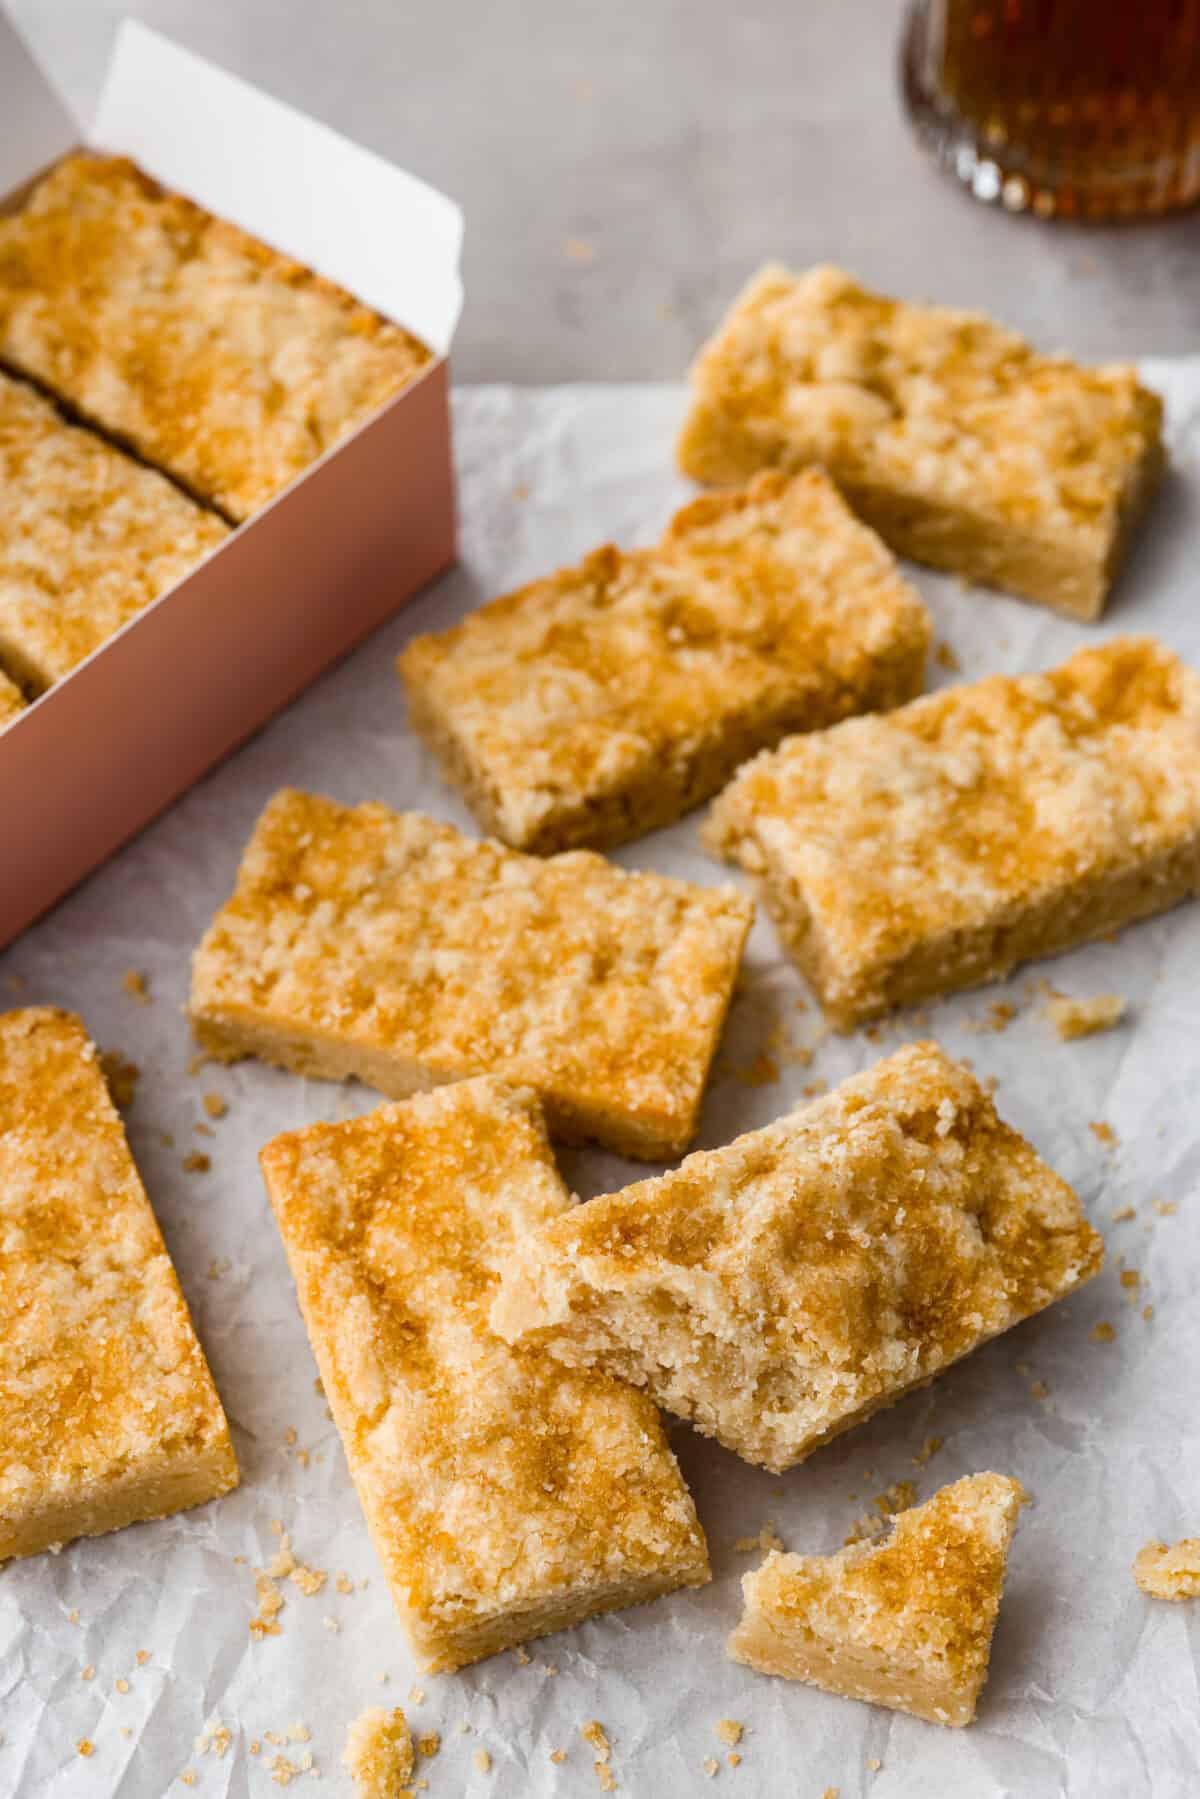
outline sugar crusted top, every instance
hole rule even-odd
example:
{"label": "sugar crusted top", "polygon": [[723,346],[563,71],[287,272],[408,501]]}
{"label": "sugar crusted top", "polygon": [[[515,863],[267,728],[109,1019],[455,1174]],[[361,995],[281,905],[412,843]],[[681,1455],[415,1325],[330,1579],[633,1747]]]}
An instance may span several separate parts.
{"label": "sugar crusted top", "polygon": [[415,639],[400,659],[405,681],[428,690],[498,794],[508,833],[522,840],[570,797],[611,791],[707,736],[796,706],[810,694],[815,723],[827,723],[851,709],[883,657],[925,648],[931,627],[924,607],[876,536],[856,521],[826,476],[812,470],[796,479],[763,474],[738,494],[704,496],[679,512],[655,548],[625,552],[608,545],[568,568],[490,603],[450,630]]}
{"label": "sugar crusted top", "polygon": [[376,803],[347,808],[316,796],[285,789],[267,806],[244,858],[236,890],[196,952],[192,1009],[249,1008],[396,1050],[450,1076],[488,1070],[607,1109],[683,1118],[699,1099],[715,1024],[722,1017],[751,911],[735,890],[702,888],[656,875],[624,872],[594,853],[572,852],[543,860],[467,837],[420,814],[397,814]]}
{"label": "sugar crusted top", "polygon": [[159,476],[89,432],[66,424],[52,405],[29,387],[0,373],[0,484],[5,500],[0,512],[0,657],[7,652],[21,676],[39,689],[61,678],[226,538],[229,528]]}
{"label": "sugar crusted top", "polygon": [[491,1333],[486,1320],[501,1268],[521,1235],[567,1208],[570,1201],[551,1158],[535,1095],[486,1077],[435,1090],[346,1123],[317,1126],[277,1138],[262,1151],[262,1164],[330,1398],[391,1584],[417,1614],[447,1629],[603,1580],[621,1581],[689,1560],[698,1576],[705,1561],[704,1540],[652,1403],[621,1383],[510,1348]]}
{"label": "sugar crusted top", "polygon": [[0,1015],[0,1510],[16,1513],[82,1495],[96,1484],[122,1478],[146,1459],[157,1467],[177,1452],[200,1451],[227,1437],[227,1426],[174,1273],[91,1045],[80,1021],[48,1007]]}
{"label": "sugar crusted top", "polygon": [[37,378],[234,518],[241,521],[399,390],[431,359],[428,348],[335,285],[152,181],[125,159],[81,153],[66,157],[40,182],[22,210],[0,222],[0,355]]}
{"label": "sugar crusted top", "polygon": [[1080,651],[1049,673],[987,679],[945,690],[885,715],[850,720],[823,733],[794,737],[748,764],[715,803],[705,834],[710,845],[759,871],[765,866],[796,882],[835,964],[881,965],[929,937],[972,926],[1008,905],[1027,903],[1081,878],[1106,876],[1181,846],[1200,832],[1200,678],[1155,639],[1127,637]]}
{"label": "sugar crusted top", "polygon": [[[843,270],[823,265],[800,275],[770,264],[753,279],[697,362],[692,378],[698,404],[716,407],[758,448],[758,460],[792,465],[819,460],[839,481],[906,488],[1059,539],[1075,540],[1085,552],[1103,557],[1114,538],[1121,502],[1160,431],[1161,405],[1126,364],[1086,369],[1064,357],[1039,355],[1023,338],[981,314],[905,303],[869,292]],[[738,478],[733,466],[721,478]]]}

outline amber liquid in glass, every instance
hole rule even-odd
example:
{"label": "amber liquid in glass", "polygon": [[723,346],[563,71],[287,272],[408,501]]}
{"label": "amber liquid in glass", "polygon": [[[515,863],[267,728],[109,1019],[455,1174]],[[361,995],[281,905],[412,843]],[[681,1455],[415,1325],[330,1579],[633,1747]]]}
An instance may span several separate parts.
{"label": "amber liquid in glass", "polygon": [[902,53],[902,77],[906,98],[921,135],[978,197],[1045,216],[1088,218],[1136,217],[1161,212],[1200,200],[1200,0],[927,0],[912,7]]}

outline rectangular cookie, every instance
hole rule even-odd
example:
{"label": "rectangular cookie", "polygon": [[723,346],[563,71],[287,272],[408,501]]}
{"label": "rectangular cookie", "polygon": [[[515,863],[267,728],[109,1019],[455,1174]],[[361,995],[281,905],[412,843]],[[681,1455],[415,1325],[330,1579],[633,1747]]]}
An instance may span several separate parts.
{"label": "rectangular cookie", "polygon": [[1101,937],[1200,892],[1200,678],[1153,638],[1124,638],[1078,653],[1049,673],[992,678],[942,691],[883,717],[849,721],[825,733],[793,738],[747,765],[715,803],[703,834],[709,848],[753,873],[785,947],[815,990],[831,1023],[841,1030],[925,998],[1005,977],[1018,965]]}
{"label": "rectangular cookie", "polygon": [[25,708],[26,702],[19,687],[0,670],[0,729],[15,719]]}
{"label": "rectangular cookie", "polygon": [[1163,471],[1162,404],[1127,364],[1085,369],[1062,356],[1039,355],[1019,336],[980,314],[903,303],[869,292],[836,267],[818,267],[800,275],[770,264],[750,282],[692,368],[692,406],[677,450],[683,471],[706,484],[736,484],[765,466],[793,470],[815,463],[826,467],[861,517],[901,555],[1037,600],[1081,620],[1098,617],[1132,531]]}
{"label": "rectangular cookie", "polygon": [[651,1401],[619,1381],[507,1346],[486,1322],[501,1268],[525,1233],[570,1208],[570,1198],[553,1164],[536,1095],[483,1076],[342,1123],[318,1125],[273,1139],[259,1157],[325,1391],[397,1610],[425,1671],[449,1671],[594,1615],[708,1581],[707,1549],[692,1503]]}
{"label": "rectangular cookie", "polygon": [[227,538],[229,528],[162,477],[88,431],[67,424],[51,404],[25,384],[0,374],[0,660],[30,692],[38,694],[59,680]]}
{"label": "rectangular cookie", "polygon": [[974,1077],[930,1042],[908,1046],[811,1105],[718,1150],[693,1154],[672,1172],[587,1203],[531,1232],[510,1254],[491,1322],[507,1340],[548,1352],[570,1366],[595,1366],[644,1387],[655,1400],[748,1460],[778,1472],[930,1379],[983,1343],[1075,1289],[1099,1270],[1104,1250],[1071,1189],[1004,1123]]}
{"label": "rectangular cookie", "polygon": [[225,1417],[172,1266],[133,1161],[93,1046],[76,1016],[37,1007],[0,1015],[0,1466],[0,1562],[201,1504],[237,1486],[238,1469]]}
{"label": "rectangular cookie", "polygon": [[413,639],[398,661],[413,723],[485,828],[514,847],[542,854],[571,847],[614,845],[669,823],[717,791],[740,763],[790,732],[821,728],[851,714],[899,704],[921,692],[931,625],[925,607],[877,538],[854,518],[827,477],[811,470],[795,478],[765,474],[737,492],[702,497],[677,513],[656,548],[624,552],[607,545],[577,564],[490,603],[451,629]]}
{"label": "rectangular cookie", "polygon": [[745,1611],[727,1646],[731,1658],[766,1674],[804,1681],[837,1695],[880,1705],[952,1728],[972,1723],[988,1670],[992,1639],[1003,1592],[1009,1550],[1025,1495],[1017,1480],[984,1472],[956,1481],[924,1503],[896,1514],[887,1540],[856,1542],[829,1557],[771,1553],[759,1569],[743,1577]]}
{"label": "rectangular cookie", "polygon": [[662,1161],[682,1152],[695,1132],[704,1086],[726,1015],[753,909],[738,893],[620,869],[584,850],[543,861],[474,839],[418,814],[397,814],[376,803],[352,808],[287,789],[270,801],[245,852],[233,898],[218,913],[194,958],[191,1013],[200,1043],[223,1060],[252,1054],[311,1076],[360,1079],[392,1097],[478,1073],[495,1073],[539,1091],[554,1135],[598,1142],[630,1156]]}
{"label": "rectangular cookie", "polygon": [[37,185],[19,212],[0,219],[0,360],[41,382],[91,421],[129,445],[237,523],[247,518],[408,383],[432,357],[427,347],[332,283],[156,183],[125,159],[81,152],[62,159]]}

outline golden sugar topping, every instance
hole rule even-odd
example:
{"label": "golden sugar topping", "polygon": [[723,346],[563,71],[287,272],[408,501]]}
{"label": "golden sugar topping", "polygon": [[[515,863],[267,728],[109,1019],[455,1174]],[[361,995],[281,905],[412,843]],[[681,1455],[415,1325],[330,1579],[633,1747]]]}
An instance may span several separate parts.
{"label": "golden sugar topping", "polygon": [[501,1271],[524,1234],[567,1209],[570,1200],[554,1166],[534,1094],[485,1078],[448,1086],[342,1124],[320,1125],[273,1140],[260,1158],[331,1408],[397,1605],[428,1665],[449,1668],[556,1625],[555,1608],[579,1614],[708,1578],[703,1536],[651,1402],[603,1374],[569,1371],[545,1356],[514,1350],[493,1335],[486,1322]]}
{"label": "golden sugar topping", "polygon": [[535,1086],[551,1108],[551,1120],[648,1153],[689,1140],[753,910],[733,889],[705,889],[652,874],[625,872],[588,851],[541,860],[467,837],[420,814],[397,814],[376,803],[352,808],[287,789],[268,804],[245,855],[233,897],[217,916],[195,957],[192,1016],[235,1027],[242,1021],[363,1052],[355,1071],[385,1087],[389,1067],[413,1085],[489,1071]]}
{"label": "golden sugar topping", "polygon": [[[172,1467],[209,1459],[216,1473],[205,1498],[237,1482],[227,1425],[159,1231],[133,1163],[94,1048],[76,1017],[53,1009],[31,1009],[0,1015],[0,1556],[21,1543],[24,1525],[41,1511],[57,1511],[69,1527],[76,1506],[84,1529],[112,1528],[131,1514],[104,1518],[110,1491],[127,1490],[140,1477],[168,1493]],[[136,1497],[125,1502],[141,1517],[158,1512],[139,1508]]]}
{"label": "golden sugar topping", "polygon": [[599,807],[624,793],[630,809],[618,836],[659,823],[654,797],[666,787],[677,794],[676,814],[716,790],[740,760],[788,731],[818,728],[866,707],[898,703],[920,691],[930,631],[928,613],[876,536],[855,519],[828,479],[814,470],[794,479],[765,474],[737,493],[701,497],[677,514],[656,548],[626,552],[607,545],[577,564],[495,601],[450,630],[413,640],[399,660],[418,725],[459,769],[469,797],[491,829],[519,847],[557,847],[565,832],[580,842],[615,836]]}
{"label": "golden sugar topping", "polygon": [[0,585],[0,659],[31,691],[39,692],[63,676],[225,540],[229,528],[161,477],[87,431],[66,424],[53,406],[26,385],[0,374]]}
{"label": "golden sugar topping", "polygon": [[794,738],[749,764],[717,800],[705,832],[708,844],[779,886],[798,892],[832,970],[858,976],[903,957],[933,939],[978,928],[1082,884],[1106,880],[1185,847],[1200,834],[1200,678],[1153,637],[1125,637],[1079,652],[1049,673],[987,679],[950,688],[889,714],[847,721],[827,732]]}
{"label": "golden sugar topping", "polygon": [[236,519],[243,520],[410,381],[432,356],[428,348],[333,284],[156,183],[125,159],[78,153],[64,159],[40,182],[20,212],[0,220],[0,355]]}
{"label": "golden sugar topping", "polygon": [[1161,429],[1161,402],[1140,385],[1131,365],[1084,368],[1061,356],[1038,355],[1022,338],[981,314],[902,303],[867,291],[845,272],[824,265],[799,276],[772,264],[750,282],[693,369],[694,409],[679,450],[685,470],[700,479],[728,483],[770,464],[791,468],[818,461],[840,482],[905,491],[1075,543],[1102,557],[1116,534],[1121,507]]}

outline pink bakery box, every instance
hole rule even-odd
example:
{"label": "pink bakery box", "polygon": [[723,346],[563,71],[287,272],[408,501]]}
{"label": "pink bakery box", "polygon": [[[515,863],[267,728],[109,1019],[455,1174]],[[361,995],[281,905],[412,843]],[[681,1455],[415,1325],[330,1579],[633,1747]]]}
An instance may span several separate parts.
{"label": "pink bakery box", "polygon": [[463,298],[458,270],[463,218],[453,202],[386,161],[128,20],[120,29],[93,128],[85,134],[49,85],[15,30],[0,16],[0,210],[14,209],[38,174],[81,143],[131,157],[152,176],[340,284],[367,304],[413,331],[438,354],[420,378],[290,485],[190,573],[0,733],[0,946],[4,945],[455,559],[455,514],[446,357]]}

